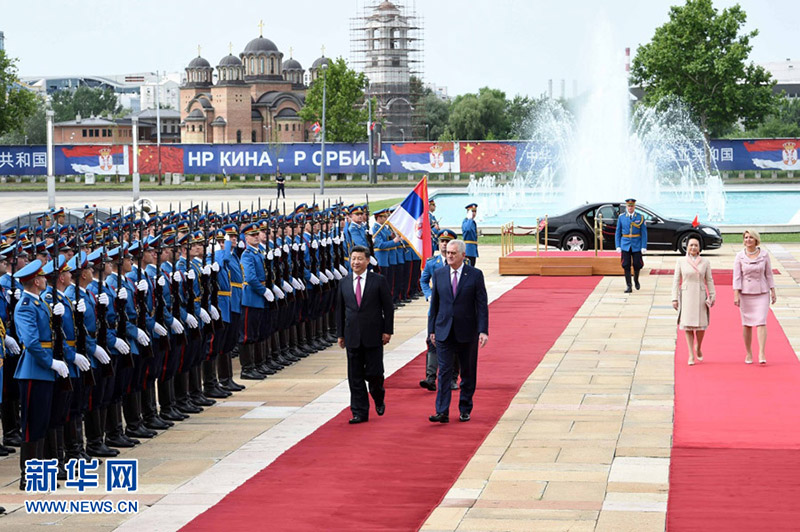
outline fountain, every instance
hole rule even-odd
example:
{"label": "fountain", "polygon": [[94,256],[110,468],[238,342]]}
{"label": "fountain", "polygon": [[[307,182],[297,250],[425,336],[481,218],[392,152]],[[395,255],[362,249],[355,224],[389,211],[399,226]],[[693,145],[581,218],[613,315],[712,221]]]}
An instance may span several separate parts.
{"label": "fountain", "polygon": [[523,147],[523,162],[508,183],[500,184],[496,175],[471,180],[467,190],[470,202],[479,202],[478,222],[498,217],[517,220],[564,212],[583,203],[601,201],[619,201],[631,196],[657,209],[662,206],[680,204],[686,213],[694,212],[707,221],[724,221],[726,200],[721,178],[714,161],[708,169],[705,163],[706,140],[681,101],[665,102],[657,108],[636,107],[633,112],[622,56],[603,52],[613,48],[600,42],[592,49],[600,53],[592,62],[592,84],[574,113],[557,100],[543,99],[528,121],[527,143]]}

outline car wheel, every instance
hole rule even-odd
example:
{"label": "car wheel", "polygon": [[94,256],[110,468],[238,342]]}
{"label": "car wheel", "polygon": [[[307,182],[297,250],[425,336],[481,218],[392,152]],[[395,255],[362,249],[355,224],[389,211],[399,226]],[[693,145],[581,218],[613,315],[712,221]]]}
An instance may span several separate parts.
{"label": "car wheel", "polygon": [[687,251],[688,240],[693,237],[699,239],[701,252],[704,246],[703,240],[700,234],[691,231],[683,234],[679,237],[678,246],[678,251],[683,255],[685,255]]}
{"label": "car wheel", "polygon": [[562,242],[562,249],[568,251],[584,251],[588,248],[586,236],[582,233],[574,231],[566,235]]}

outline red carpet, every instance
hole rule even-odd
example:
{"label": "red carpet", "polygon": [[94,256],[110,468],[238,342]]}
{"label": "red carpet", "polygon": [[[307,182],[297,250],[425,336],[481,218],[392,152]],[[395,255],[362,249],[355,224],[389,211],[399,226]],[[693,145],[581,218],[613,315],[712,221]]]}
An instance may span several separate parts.
{"label": "red carpet", "polygon": [[678,332],[675,366],[675,413],[667,523],[668,530],[798,530],[800,524],[800,364],[785,334],[771,311],[768,319],[767,366],[757,365],[757,346],[754,330],[753,352],[756,364],[746,365],[738,308],[733,305],[733,289],[715,274],[717,285],[717,305],[712,309],[710,326],[704,342],[704,361],[688,367],[688,352],[682,330]]}
{"label": "red carpet", "polygon": [[[528,278],[490,305],[490,342],[479,354],[478,382],[472,419],[468,424],[457,421],[457,391],[451,410],[452,422],[446,425],[432,424],[426,418],[434,412],[434,393],[420,389],[418,382],[424,375],[424,356],[419,356],[387,380],[386,415],[380,418],[372,412],[368,424],[348,426],[349,408],[292,448],[209,510],[188,524],[184,530],[414,530],[419,528],[445,495],[475,452],[496,424],[523,383],[558,337],[599,281],[599,277],[551,278],[537,276]],[[547,326],[542,326],[545,314]]]}

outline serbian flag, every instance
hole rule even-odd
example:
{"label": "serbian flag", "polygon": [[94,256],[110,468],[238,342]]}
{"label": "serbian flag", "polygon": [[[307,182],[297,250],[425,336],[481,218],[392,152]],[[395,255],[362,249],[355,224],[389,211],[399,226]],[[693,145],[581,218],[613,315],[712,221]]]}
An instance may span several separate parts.
{"label": "serbian flag", "polygon": [[85,146],[65,147],[61,148],[65,161],[74,173],[79,174],[93,173],[100,175],[111,175],[118,174],[127,175],[129,171],[129,157],[127,145],[108,146],[100,145],[83,145]]}
{"label": "serbian flag", "polygon": [[319,122],[314,122],[314,123],[311,127],[311,131],[315,134],[319,134],[321,130],[321,127]]}
{"label": "serbian flag", "polygon": [[456,161],[454,143],[450,142],[432,143],[423,142],[401,144],[393,144],[391,148],[405,170],[434,173],[440,173],[458,171],[458,168],[454,166]]}
{"label": "serbian flag", "polygon": [[408,243],[419,257],[423,266],[432,255],[432,246],[427,185],[427,176],[424,177],[391,215],[386,222],[396,233]]}
{"label": "serbian flag", "polygon": [[798,146],[800,143],[800,139],[775,139],[771,140],[760,140],[744,142],[744,146],[750,154],[753,165],[759,168],[768,169],[791,170],[796,170],[800,169],[800,164],[798,164]]}

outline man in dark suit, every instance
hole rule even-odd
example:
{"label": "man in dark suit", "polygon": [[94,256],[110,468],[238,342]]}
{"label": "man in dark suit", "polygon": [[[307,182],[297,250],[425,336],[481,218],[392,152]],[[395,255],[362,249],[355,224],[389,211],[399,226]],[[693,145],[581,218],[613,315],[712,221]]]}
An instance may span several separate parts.
{"label": "man in dark suit", "polygon": [[488,341],[488,304],[484,278],[481,271],[465,263],[465,243],[461,240],[454,240],[447,244],[446,253],[447,266],[434,271],[428,322],[428,333],[437,350],[439,366],[439,382],[436,400],[436,414],[429,417],[430,422],[448,423],[451,398],[450,384],[452,380],[454,358],[459,360],[462,378],[459,403],[459,422],[469,422],[473,405],[472,398],[476,385],[477,357],[479,344],[482,348]]}
{"label": "man in dark suit", "polygon": [[366,271],[369,264],[369,249],[362,246],[355,246],[350,252],[350,261],[351,273],[339,282],[337,301],[337,315],[338,345],[342,348],[347,348],[348,378],[351,395],[351,409],[353,416],[348,423],[356,424],[368,421],[369,413],[369,399],[365,382],[369,384],[369,392],[374,399],[377,415],[382,416],[385,411],[383,348],[390,340],[393,333],[393,307],[390,289],[387,280],[379,274]]}

